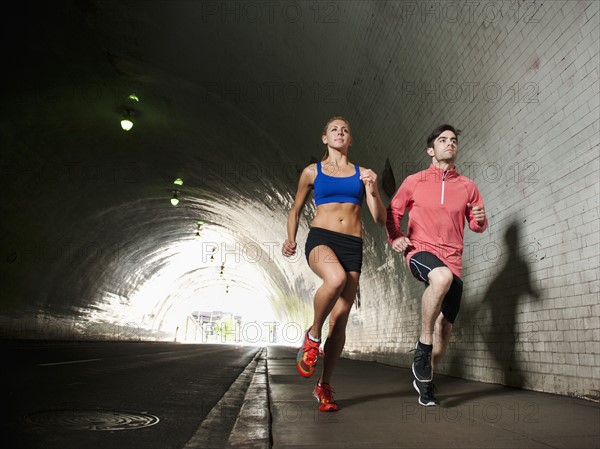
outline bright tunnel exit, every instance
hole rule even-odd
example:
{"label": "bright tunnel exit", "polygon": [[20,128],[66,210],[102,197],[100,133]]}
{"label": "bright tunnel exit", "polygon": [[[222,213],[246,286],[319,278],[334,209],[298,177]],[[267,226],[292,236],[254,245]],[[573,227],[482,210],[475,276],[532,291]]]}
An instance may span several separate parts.
{"label": "bright tunnel exit", "polygon": [[[127,276],[132,288],[127,299],[110,292],[104,292],[102,301],[89,317],[92,321],[128,323],[159,340],[186,343],[284,344],[295,345],[300,341],[311,311],[309,304],[296,298],[294,308],[285,306],[295,299],[286,296],[274,280],[273,272],[278,270],[276,260],[280,251],[276,244],[241,243],[225,228],[209,223],[202,226],[201,233],[155,249]],[[148,270],[154,270],[149,277]]]}

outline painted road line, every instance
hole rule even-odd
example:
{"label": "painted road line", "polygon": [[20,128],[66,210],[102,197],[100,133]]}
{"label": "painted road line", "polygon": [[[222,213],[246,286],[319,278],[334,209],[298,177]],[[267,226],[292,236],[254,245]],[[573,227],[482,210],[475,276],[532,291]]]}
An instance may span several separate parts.
{"label": "painted road line", "polygon": [[96,358],[98,359],[91,359],[81,360],[71,361],[61,362],[47,363],[39,364],[39,366],[47,366],[62,365],[66,364],[85,363],[90,362],[104,360],[100,358]]}

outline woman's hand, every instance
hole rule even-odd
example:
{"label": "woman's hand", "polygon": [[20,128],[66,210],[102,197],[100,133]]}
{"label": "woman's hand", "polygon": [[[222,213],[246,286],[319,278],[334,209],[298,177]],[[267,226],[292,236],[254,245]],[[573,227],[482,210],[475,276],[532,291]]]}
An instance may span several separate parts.
{"label": "woman's hand", "polygon": [[381,199],[379,194],[377,181],[378,177],[374,171],[370,169],[361,167],[360,178],[365,186],[367,204],[372,215],[376,223],[380,225],[385,225],[386,219],[386,210]]}
{"label": "woman's hand", "polygon": [[360,178],[364,184],[368,188],[368,192],[372,194],[375,191],[377,191],[377,174],[373,170],[369,169],[363,169],[360,174]]}
{"label": "woman's hand", "polygon": [[286,239],[282,247],[282,252],[283,256],[288,257],[295,255],[296,251],[297,243],[295,242],[291,242],[287,239]]}

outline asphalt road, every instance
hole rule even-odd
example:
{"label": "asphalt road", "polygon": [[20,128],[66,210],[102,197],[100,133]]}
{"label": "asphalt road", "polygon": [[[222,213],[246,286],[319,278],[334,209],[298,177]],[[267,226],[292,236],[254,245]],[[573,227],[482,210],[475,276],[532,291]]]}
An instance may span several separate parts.
{"label": "asphalt road", "polygon": [[[123,342],[70,342],[0,341],[2,360],[2,426],[0,430],[0,439],[3,448],[93,449],[122,448],[158,449],[181,448],[192,436],[202,421],[256,354],[259,348],[221,345],[187,345],[171,343]],[[232,412],[227,421],[232,427],[237,415]],[[217,430],[226,433],[230,430],[227,426]]]}

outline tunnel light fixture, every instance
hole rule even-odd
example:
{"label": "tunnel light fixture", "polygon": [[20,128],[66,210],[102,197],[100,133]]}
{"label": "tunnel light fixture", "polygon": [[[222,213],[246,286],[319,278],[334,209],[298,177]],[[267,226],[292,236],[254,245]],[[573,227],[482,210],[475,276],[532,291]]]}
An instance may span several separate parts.
{"label": "tunnel light fixture", "polygon": [[183,181],[181,177],[180,179],[179,177],[175,179],[173,183],[174,184],[178,186],[182,186],[183,185]]}
{"label": "tunnel light fixture", "polygon": [[197,229],[195,236],[197,239],[200,238],[201,234],[200,232],[201,228],[204,224],[204,221],[200,220],[196,221]]}
{"label": "tunnel light fixture", "polygon": [[177,206],[179,204],[178,191],[175,191],[174,190],[173,195],[170,201],[173,206]]}
{"label": "tunnel light fixture", "polygon": [[121,124],[121,128],[125,131],[129,131],[133,128],[134,124],[133,120],[136,115],[137,117],[137,111],[133,109],[127,108],[126,108],[122,114],[120,124]]}
{"label": "tunnel light fixture", "polygon": [[132,129],[133,128],[133,124],[132,120],[126,117],[123,117],[121,120],[120,125],[121,123],[121,127],[124,131],[128,131]]}
{"label": "tunnel light fixture", "polygon": [[128,96],[128,99],[135,102],[139,102],[140,101],[138,96],[134,93],[133,93]]}

